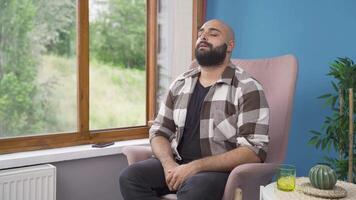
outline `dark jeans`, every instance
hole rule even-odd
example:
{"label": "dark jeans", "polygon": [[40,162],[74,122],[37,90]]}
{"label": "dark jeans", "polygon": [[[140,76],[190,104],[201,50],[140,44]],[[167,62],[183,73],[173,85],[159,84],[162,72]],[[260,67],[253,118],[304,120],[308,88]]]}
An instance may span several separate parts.
{"label": "dark jeans", "polygon": [[[171,193],[168,188],[165,181],[164,171],[160,161],[154,158],[135,163],[123,170],[120,176],[120,184],[121,192],[125,200],[160,200],[159,196],[166,194]],[[187,179],[178,190],[177,193],[178,200],[221,200],[229,173],[221,172],[201,172]]]}

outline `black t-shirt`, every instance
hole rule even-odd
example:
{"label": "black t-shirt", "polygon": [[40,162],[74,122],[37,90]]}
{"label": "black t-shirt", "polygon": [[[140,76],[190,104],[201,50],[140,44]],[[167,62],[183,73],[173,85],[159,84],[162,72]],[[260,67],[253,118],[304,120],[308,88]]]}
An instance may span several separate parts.
{"label": "black t-shirt", "polygon": [[198,80],[191,97],[188,105],[186,118],[184,130],[182,138],[178,146],[178,151],[183,160],[179,163],[187,163],[194,160],[201,158],[200,139],[200,113],[203,101],[208,92],[211,87],[203,87]]}

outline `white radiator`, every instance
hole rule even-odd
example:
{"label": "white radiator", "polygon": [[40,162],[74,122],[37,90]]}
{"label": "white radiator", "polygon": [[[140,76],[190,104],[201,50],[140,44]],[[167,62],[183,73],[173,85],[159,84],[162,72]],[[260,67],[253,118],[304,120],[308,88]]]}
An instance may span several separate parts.
{"label": "white radiator", "polygon": [[56,200],[56,170],[55,166],[48,164],[44,165],[41,165],[11,169],[3,170],[0,171],[0,200]]}

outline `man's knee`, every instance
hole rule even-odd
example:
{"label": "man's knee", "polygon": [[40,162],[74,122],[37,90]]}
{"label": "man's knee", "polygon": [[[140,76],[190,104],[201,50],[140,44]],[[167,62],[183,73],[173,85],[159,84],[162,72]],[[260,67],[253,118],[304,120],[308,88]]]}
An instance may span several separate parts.
{"label": "man's knee", "polygon": [[160,177],[161,173],[163,174],[162,170],[163,170],[159,161],[154,159],[151,159],[139,162],[130,165],[126,168],[120,173],[119,180],[120,184],[124,182],[127,183],[138,183],[143,184],[146,182],[151,182],[151,181],[153,177],[157,178]]}
{"label": "man's knee", "polygon": [[126,168],[120,173],[119,178],[119,180],[120,186],[125,185],[124,183],[128,181],[130,176],[130,172],[129,172],[128,168]]}
{"label": "man's knee", "polygon": [[135,166],[131,165],[130,165],[121,172],[119,176],[119,182],[121,186],[129,184],[130,182],[134,182],[138,180],[139,178],[139,172]]}
{"label": "man's knee", "polygon": [[217,178],[216,176],[207,174],[197,174],[184,182],[179,190],[178,190],[177,194],[180,200],[181,199],[218,199],[222,197],[228,175],[221,175],[222,177]]}
{"label": "man's knee", "polygon": [[190,189],[199,190],[202,192],[204,192],[204,190],[209,190],[209,188],[214,187],[214,181],[213,177],[211,177],[206,175],[202,176],[203,175],[197,175],[190,178],[183,183],[182,188]]}

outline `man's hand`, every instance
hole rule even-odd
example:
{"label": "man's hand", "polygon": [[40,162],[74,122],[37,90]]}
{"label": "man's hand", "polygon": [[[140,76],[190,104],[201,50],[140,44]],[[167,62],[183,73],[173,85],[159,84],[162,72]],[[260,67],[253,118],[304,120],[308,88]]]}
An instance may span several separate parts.
{"label": "man's hand", "polygon": [[173,170],[179,166],[175,161],[171,160],[163,163],[162,164],[164,171],[166,183],[170,191],[174,191],[170,185],[169,184],[169,178],[170,178],[172,173],[170,172],[175,171]]}
{"label": "man's hand", "polygon": [[168,180],[169,180],[170,174],[175,168],[179,166],[175,161],[173,155],[168,139],[162,136],[157,136],[151,139],[151,144],[152,150],[154,154],[160,161],[162,165],[164,170],[165,178],[168,188],[172,191],[173,191],[172,187],[170,187]]}
{"label": "man's hand", "polygon": [[177,191],[180,186],[181,186],[183,182],[189,178],[197,173],[198,173],[197,167],[191,162],[191,163],[180,165],[168,171],[168,176],[166,177],[166,181],[168,186],[171,191]]}

